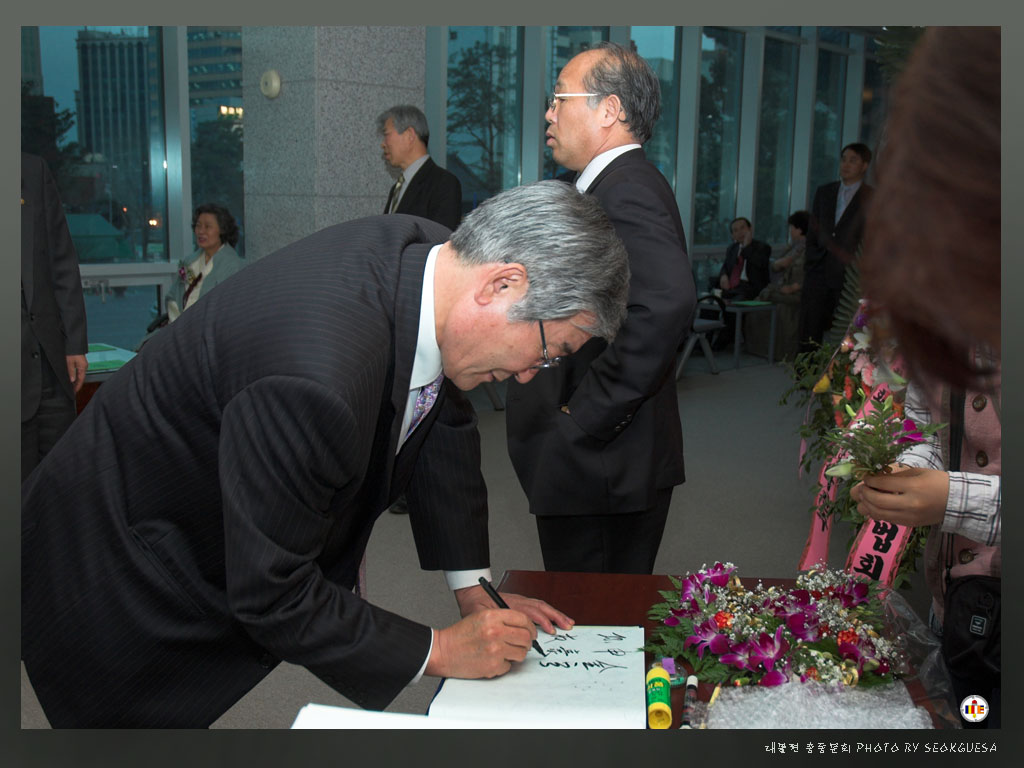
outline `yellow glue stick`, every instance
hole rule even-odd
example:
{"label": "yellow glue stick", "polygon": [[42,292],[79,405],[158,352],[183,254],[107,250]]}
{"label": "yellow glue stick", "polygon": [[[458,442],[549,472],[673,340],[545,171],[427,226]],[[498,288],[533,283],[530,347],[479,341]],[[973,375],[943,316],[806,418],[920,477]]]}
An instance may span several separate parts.
{"label": "yellow glue stick", "polygon": [[648,715],[648,724],[651,729],[669,729],[672,723],[670,681],[669,674],[660,663],[654,662],[646,677],[646,691]]}

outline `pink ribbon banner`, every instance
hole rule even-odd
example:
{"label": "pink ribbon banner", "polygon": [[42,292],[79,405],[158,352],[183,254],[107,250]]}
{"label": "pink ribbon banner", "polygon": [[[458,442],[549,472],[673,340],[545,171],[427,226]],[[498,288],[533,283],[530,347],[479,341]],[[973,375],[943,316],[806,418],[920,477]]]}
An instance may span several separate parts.
{"label": "pink ribbon banner", "polygon": [[[863,575],[891,586],[912,531],[910,527],[878,520],[866,520],[861,526],[850,549],[845,568],[849,572]],[[811,527],[799,564],[799,570],[805,570],[827,564],[831,524],[831,516],[823,512],[825,501],[835,501],[839,480],[826,474],[826,470],[843,459],[843,455],[838,455],[823,466],[819,475],[819,487],[815,502],[816,511],[812,518]],[[854,418],[859,421],[877,407],[877,403],[883,400],[890,394],[888,386],[880,384],[866,400]]]}

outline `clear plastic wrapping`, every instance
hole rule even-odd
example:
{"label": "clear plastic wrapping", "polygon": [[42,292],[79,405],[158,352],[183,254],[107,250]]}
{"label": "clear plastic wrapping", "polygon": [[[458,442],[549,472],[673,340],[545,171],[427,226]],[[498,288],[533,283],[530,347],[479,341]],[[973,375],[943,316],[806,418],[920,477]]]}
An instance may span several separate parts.
{"label": "clear plastic wrapping", "polygon": [[944,728],[961,728],[961,721],[952,704],[952,683],[941,654],[941,641],[918,616],[903,596],[892,589],[883,598],[886,628],[890,636],[898,639],[902,649],[902,664],[895,670],[908,687],[915,688],[915,683],[919,685],[917,703],[931,708]]}
{"label": "clear plastic wrapping", "polygon": [[856,686],[839,688],[811,681],[768,687],[757,686],[723,687],[713,706],[702,704],[694,715],[708,728],[819,729],[928,729],[936,727],[960,728],[959,719],[950,705],[952,688],[948,673],[942,660],[940,642],[899,593],[890,591],[882,596],[887,636],[896,640],[900,648],[900,659],[893,671],[898,679],[891,685],[881,685],[865,688]]}
{"label": "clear plastic wrapping", "polygon": [[811,681],[803,684],[792,683],[771,687],[751,686],[723,689],[717,700],[707,711],[707,728],[712,729],[833,729],[925,729],[934,727],[927,709],[915,706],[905,686],[900,682],[863,689],[857,687],[837,688]]}

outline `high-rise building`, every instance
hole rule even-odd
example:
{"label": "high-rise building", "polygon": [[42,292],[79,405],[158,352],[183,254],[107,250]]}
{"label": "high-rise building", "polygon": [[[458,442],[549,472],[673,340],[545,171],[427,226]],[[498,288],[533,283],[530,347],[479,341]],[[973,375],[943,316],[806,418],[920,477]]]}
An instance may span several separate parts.
{"label": "high-rise building", "polygon": [[39,26],[21,26],[21,83],[29,85],[29,93],[34,96],[43,96],[43,80],[40,50]]}
{"label": "high-rise building", "polygon": [[130,31],[116,32],[81,29],[76,38],[79,73],[79,89],[76,95],[78,134],[87,162],[102,170],[107,199],[124,214],[123,219],[143,253],[154,236],[161,240],[160,222],[153,224],[155,212],[164,208],[166,197],[165,145],[163,131],[161,36],[159,27],[140,27]]}
{"label": "high-rise building", "polygon": [[241,119],[243,103],[242,90],[242,44],[241,27],[216,27],[190,26],[187,30],[189,99],[191,138],[194,143],[197,136],[197,127],[200,123],[222,119]]}

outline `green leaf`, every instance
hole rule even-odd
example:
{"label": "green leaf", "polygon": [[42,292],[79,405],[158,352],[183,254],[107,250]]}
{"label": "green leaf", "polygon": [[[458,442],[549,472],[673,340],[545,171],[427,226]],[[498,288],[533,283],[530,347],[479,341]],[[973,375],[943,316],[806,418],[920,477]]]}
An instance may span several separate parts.
{"label": "green leaf", "polygon": [[825,474],[831,477],[848,477],[852,475],[853,471],[853,463],[846,461],[848,462],[841,462],[830,467],[826,470]]}

